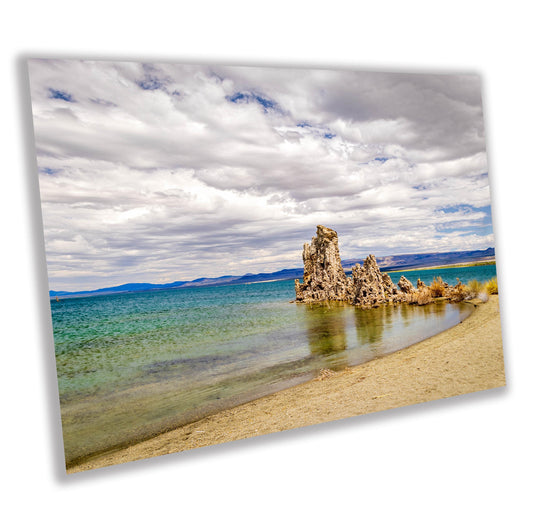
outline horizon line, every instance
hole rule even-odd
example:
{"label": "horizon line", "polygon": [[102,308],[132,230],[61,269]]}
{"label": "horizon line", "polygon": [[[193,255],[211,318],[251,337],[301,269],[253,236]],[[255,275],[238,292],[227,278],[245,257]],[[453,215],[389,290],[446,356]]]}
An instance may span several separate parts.
{"label": "horizon line", "polygon": [[[62,295],[76,295],[90,293],[97,293],[105,290],[117,288],[130,285],[147,285],[147,290],[158,289],[171,289],[174,284],[176,289],[184,284],[198,282],[204,280],[218,280],[224,278],[242,279],[246,276],[251,276],[270,275],[287,271],[292,271],[303,270],[303,266],[279,269],[271,272],[244,273],[240,275],[226,274],[215,277],[208,277],[202,276],[197,278],[185,280],[177,280],[166,283],[155,283],[139,281],[127,282],[105,287],[101,287],[85,290],[61,290],[49,289],[48,293],[50,297]],[[480,249],[456,251],[409,253],[378,256],[376,259],[379,260],[390,257],[437,255],[442,255],[466,253],[486,252],[492,250],[492,258],[495,258],[495,247],[491,246],[484,249]],[[362,262],[366,258],[349,258],[340,261],[342,262]],[[383,269],[389,269],[392,273],[395,265],[389,267],[385,266]],[[486,261],[490,261],[489,257]],[[399,265],[396,267],[403,267]]]}

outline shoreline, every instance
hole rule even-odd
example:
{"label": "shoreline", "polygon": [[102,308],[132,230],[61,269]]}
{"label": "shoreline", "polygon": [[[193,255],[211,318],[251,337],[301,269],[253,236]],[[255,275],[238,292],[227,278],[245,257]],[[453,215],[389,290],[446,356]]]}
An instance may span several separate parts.
{"label": "shoreline", "polygon": [[401,269],[383,270],[387,268],[386,266],[381,270],[385,271],[383,272],[392,273],[433,270],[453,268],[460,268],[480,266],[491,265],[495,265],[497,261],[493,258],[484,261],[482,260],[471,262],[466,262],[458,263],[447,265],[442,265],[426,267],[405,268]]}
{"label": "shoreline", "polygon": [[434,336],[393,353],[338,372],[327,371],[320,377],[244,404],[217,413],[120,450],[109,451],[67,468],[68,474],[196,448],[345,418],[497,387],[505,386],[505,379],[498,296],[494,295],[484,304],[477,305],[473,313],[461,323]]}

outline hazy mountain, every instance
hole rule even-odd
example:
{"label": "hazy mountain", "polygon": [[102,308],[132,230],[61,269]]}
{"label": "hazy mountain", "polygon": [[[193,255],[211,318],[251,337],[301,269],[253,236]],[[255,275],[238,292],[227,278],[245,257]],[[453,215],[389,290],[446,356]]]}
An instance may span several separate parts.
{"label": "hazy mountain", "polygon": [[[303,268],[296,268],[292,269],[285,269],[270,273],[246,274],[242,276],[235,276],[227,275],[215,278],[200,278],[190,281],[180,281],[164,284],[140,283],[130,283],[117,286],[88,291],[72,292],[51,290],[49,293],[51,297],[68,297],[92,295],[101,295],[118,293],[148,291],[166,289],[238,284],[259,282],[284,280],[302,278],[303,274]],[[489,260],[494,259],[494,247],[483,250],[455,252],[394,255],[377,258],[377,262],[382,271],[392,271],[397,270],[430,267]],[[347,272],[351,272],[351,267],[356,263],[362,263],[365,259],[348,259],[341,262]]]}
{"label": "hazy mountain", "polygon": [[[406,268],[434,267],[438,266],[489,260],[495,258],[495,251],[492,247],[484,250],[453,252],[416,254],[394,255],[382,257],[377,257],[376,260],[381,270],[386,271],[400,270]],[[363,263],[363,259],[351,259],[346,260],[342,260],[342,264],[345,269],[350,269],[356,263]]]}
{"label": "hazy mountain", "polygon": [[87,291],[70,292],[66,291],[58,291],[50,290],[49,292],[50,296],[96,295],[103,294],[118,293],[143,291],[174,288],[186,283],[183,281],[176,281],[176,282],[165,284],[139,283],[130,283],[112,287],[103,288],[95,290]]}

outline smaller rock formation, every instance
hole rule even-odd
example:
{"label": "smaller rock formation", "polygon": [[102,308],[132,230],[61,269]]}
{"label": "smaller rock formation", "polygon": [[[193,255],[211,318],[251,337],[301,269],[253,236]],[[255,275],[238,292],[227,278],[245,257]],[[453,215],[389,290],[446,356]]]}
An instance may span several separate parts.
{"label": "smaller rock formation", "polygon": [[397,290],[387,273],[381,273],[374,255],[369,255],[364,261],[363,266],[356,264],[352,269],[352,273],[354,288],[354,295],[353,304],[360,306],[375,306],[392,301],[397,292]]}
{"label": "smaller rock formation", "polygon": [[312,238],[311,244],[305,243],[303,251],[304,271],[303,284],[295,280],[296,301],[303,302],[310,302],[331,300],[346,301],[353,299],[353,282],[347,278],[342,266],[338,246],[338,237],[336,231],[318,224],[316,236]]}
{"label": "smaller rock formation", "polygon": [[415,289],[411,282],[406,278],[402,275],[398,283],[398,288],[399,286],[400,291],[406,294],[411,294],[415,293]]}
{"label": "smaller rock formation", "polygon": [[387,273],[382,273],[383,285],[385,293],[388,298],[393,298],[398,295],[398,289],[390,277]]}

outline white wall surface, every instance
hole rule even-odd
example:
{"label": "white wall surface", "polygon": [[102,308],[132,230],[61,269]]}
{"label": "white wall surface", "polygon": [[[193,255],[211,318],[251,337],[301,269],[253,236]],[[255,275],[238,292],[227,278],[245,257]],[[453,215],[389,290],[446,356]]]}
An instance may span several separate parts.
{"label": "white wall surface", "polygon": [[[2,507],[10,514],[320,514],[530,514],[532,502],[528,494],[532,456],[531,394],[532,390],[531,282],[532,132],[532,88],[530,19],[525,2],[425,2],[421,1],[327,2],[162,2],[61,1],[33,2],[23,0],[2,6],[1,53],[1,200],[2,248],[1,257],[2,375],[1,437]],[[506,364],[508,387],[243,441],[70,476],[64,474],[38,190],[32,144],[31,116],[24,59],[31,56],[163,60],[221,63],[342,67],[376,70],[429,71],[474,71],[482,74]]]}

